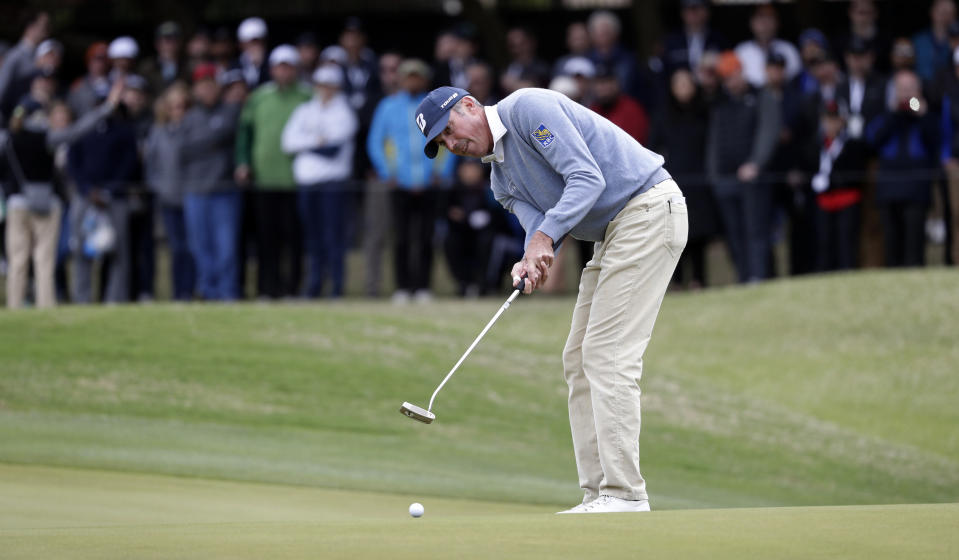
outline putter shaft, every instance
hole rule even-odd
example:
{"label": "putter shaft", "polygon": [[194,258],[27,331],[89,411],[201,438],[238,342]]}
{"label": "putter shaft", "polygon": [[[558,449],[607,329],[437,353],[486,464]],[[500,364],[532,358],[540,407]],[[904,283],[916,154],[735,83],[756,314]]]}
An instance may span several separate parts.
{"label": "putter shaft", "polygon": [[431,411],[435,398],[439,392],[455,372],[502,314],[509,308],[511,304],[522,292],[525,285],[525,278],[508,298],[465,352],[432,394],[427,411]]}

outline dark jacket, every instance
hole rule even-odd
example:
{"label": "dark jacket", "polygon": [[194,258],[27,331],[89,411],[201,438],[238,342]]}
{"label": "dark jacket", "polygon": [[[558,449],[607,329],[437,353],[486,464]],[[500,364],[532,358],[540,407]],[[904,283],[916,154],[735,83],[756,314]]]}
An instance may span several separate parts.
{"label": "dark jacket", "polygon": [[[8,196],[22,192],[23,188],[21,181],[44,183],[53,183],[54,177],[54,164],[53,157],[46,145],[46,132],[23,129],[16,132],[10,133],[7,138],[0,138],[0,167],[3,171],[4,192]],[[13,166],[19,166],[18,170]]]}
{"label": "dark jacket", "polygon": [[[865,122],[867,123],[886,110],[886,80],[882,77],[875,74],[871,74],[866,78],[864,95],[861,103],[860,112]],[[854,113],[853,108],[850,103],[851,91],[851,83],[849,77],[844,77],[840,82],[837,89],[837,99],[843,103],[849,110],[851,114]]]}
{"label": "dark jacket", "polygon": [[[664,42],[664,53],[662,58],[667,77],[680,68],[691,70],[689,60],[689,36],[684,29],[679,29],[667,35]],[[724,37],[716,31],[708,28],[705,33],[703,51],[713,51],[720,52],[728,48],[728,44]]]}
{"label": "dark jacket", "polygon": [[673,176],[686,197],[689,214],[689,238],[695,239],[717,234],[720,229],[715,203],[706,175],[705,161],[709,108],[698,94],[690,103],[680,104],[671,96],[666,107],[654,116],[650,147],[665,158],[664,168]]}
{"label": "dark jacket", "polygon": [[711,112],[706,157],[707,173],[718,197],[738,195],[741,185],[736,175],[739,166],[749,162],[754,163],[764,170],[769,162],[775,148],[781,125],[781,110],[777,98],[767,90],[756,90],[752,88],[738,98],[723,93]]}
{"label": "dark jacket", "polygon": [[139,175],[136,133],[133,124],[127,119],[121,116],[114,116],[102,122],[91,132],[71,146],[68,159],[68,169],[77,186],[79,193],[84,196],[94,189],[104,189],[116,194],[126,192]]}
{"label": "dark jacket", "polygon": [[931,199],[931,184],[937,163],[938,147],[938,124],[932,113],[920,115],[906,109],[885,112],[868,124],[866,138],[879,155],[879,170],[876,189],[876,201],[880,203],[911,202],[929,203]]}

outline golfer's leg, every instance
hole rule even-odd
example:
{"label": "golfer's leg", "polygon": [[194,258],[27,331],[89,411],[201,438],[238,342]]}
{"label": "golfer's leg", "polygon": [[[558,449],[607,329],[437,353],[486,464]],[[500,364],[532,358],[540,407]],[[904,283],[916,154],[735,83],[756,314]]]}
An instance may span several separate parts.
{"label": "golfer's leg", "polygon": [[580,486],[585,491],[588,501],[597,497],[603,474],[600,462],[589,385],[582,368],[582,343],[586,332],[592,299],[599,271],[593,259],[582,272],[577,301],[574,309],[570,331],[563,355],[564,372],[569,389],[569,416],[575,456]]}
{"label": "golfer's leg", "polygon": [[645,482],[640,472],[639,436],[641,427],[639,382],[642,374],[642,361],[665,292],[687,238],[688,228],[684,206],[671,213],[667,199],[681,194],[674,183],[667,183],[630,204],[611,225],[602,259],[582,352],[585,372],[590,387],[599,454],[604,476],[599,493],[629,500],[647,500]]}

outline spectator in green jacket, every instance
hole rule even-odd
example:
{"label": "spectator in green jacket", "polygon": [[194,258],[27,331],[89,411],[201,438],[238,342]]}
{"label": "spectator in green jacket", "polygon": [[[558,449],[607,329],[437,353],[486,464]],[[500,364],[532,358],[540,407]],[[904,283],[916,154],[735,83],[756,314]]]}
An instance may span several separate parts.
{"label": "spectator in green jacket", "polygon": [[[282,152],[281,135],[285,124],[296,107],[311,98],[311,92],[298,82],[299,56],[294,46],[281,44],[271,52],[269,59],[271,81],[257,88],[251,93],[242,110],[237,133],[235,179],[242,185],[254,185],[253,207],[256,235],[258,271],[258,293],[260,297],[273,298],[297,295],[301,274],[302,246],[296,202],[296,186],[292,170],[292,157]],[[288,260],[288,267],[281,266],[284,254]]]}

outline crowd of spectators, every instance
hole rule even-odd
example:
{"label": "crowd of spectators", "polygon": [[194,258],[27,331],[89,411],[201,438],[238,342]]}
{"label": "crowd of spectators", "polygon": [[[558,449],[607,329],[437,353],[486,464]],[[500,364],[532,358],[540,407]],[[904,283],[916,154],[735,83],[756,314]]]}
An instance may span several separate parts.
{"label": "crowd of spectators", "polygon": [[[235,28],[185,30],[172,20],[157,26],[149,53],[130,35],[92,43],[84,51],[85,73],[68,81],[61,72],[64,48],[51,34],[49,14],[37,11],[24,19],[20,41],[3,51],[0,76],[3,261],[8,306],[153,300],[158,242],[167,245],[172,296],[179,301],[343,296],[349,249],[363,249],[363,293],[376,298],[383,288],[383,252],[391,241],[394,302],[430,301],[434,250],[442,251],[460,296],[482,295],[500,288],[506,267],[522,255],[523,234],[516,220],[492,201],[486,166],[445,153],[428,160],[412,112],[431,87],[449,84],[469,90],[482,104],[491,104],[521,87],[550,87],[591,108],[667,159],[665,165],[688,196],[691,235],[675,281],[686,287],[706,286],[706,244],[724,239],[740,282],[758,282],[775,275],[774,244],[787,239],[790,274],[857,268],[864,265],[923,266],[930,209],[937,197],[946,226],[946,263],[957,263],[959,248],[953,233],[959,214],[959,27],[954,0],[933,0],[927,29],[908,38],[880,34],[873,0],[851,0],[846,32],[832,36],[807,28],[794,41],[779,35],[779,14],[774,4],[758,4],[749,17],[750,38],[734,44],[710,24],[711,6],[704,0],[681,0],[681,27],[666,34],[655,56],[644,62],[624,46],[620,18],[602,10],[566,27],[566,54],[551,62],[540,57],[534,30],[511,27],[504,38],[510,61],[498,69],[479,54],[480,29],[465,21],[438,32],[432,56],[395,50],[372,52],[361,20],[350,17],[332,45],[305,31],[289,44],[271,40],[267,21],[252,16]],[[592,247],[569,240],[560,256],[587,261]],[[255,263],[255,290],[247,290],[247,262]]]}

